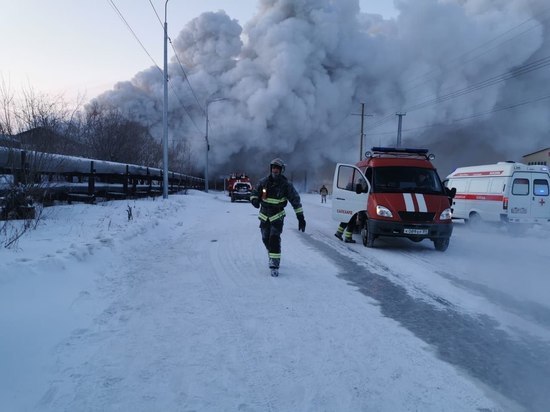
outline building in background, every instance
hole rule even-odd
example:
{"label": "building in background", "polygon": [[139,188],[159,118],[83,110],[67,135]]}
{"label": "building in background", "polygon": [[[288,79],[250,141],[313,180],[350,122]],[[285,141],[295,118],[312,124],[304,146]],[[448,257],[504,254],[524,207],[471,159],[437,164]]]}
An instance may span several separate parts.
{"label": "building in background", "polygon": [[550,147],[546,148],[538,151],[522,156],[522,163],[529,165],[550,165]]}

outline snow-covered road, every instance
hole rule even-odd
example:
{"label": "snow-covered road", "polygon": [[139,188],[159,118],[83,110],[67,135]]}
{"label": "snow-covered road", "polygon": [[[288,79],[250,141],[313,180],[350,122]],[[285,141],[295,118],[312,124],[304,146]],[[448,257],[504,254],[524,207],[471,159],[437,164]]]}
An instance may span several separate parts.
{"label": "snow-covered road", "polygon": [[[338,223],[330,221],[330,205],[321,205],[317,196],[303,195],[307,233],[298,232],[296,219],[289,207],[283,235],[283,255],[280,278],[270,278],[255,211],[248,203],[231,203],[225,194],[192,192],[185,196],[172,196],[167,200],[143,200],[95,205],[54,207],[39,228],[21,241],[17,251],[0,250],[0,327],[3,332],[0,349],[0,404],[10,410],[93,411],[207,410],[276,411],[421,410],[425,411],[504,410],[538,410],[546,394],[536,396],[542,386],[540,372],[548,372],[550,331],[547,300],[548,280],[540,271],[549,259],[546,230],[516,241],[501,233],[473,233],[458,225],[447,253],[436,252],[430,242],[414,243],[404,240],[378,240],[375,249],[343,244],[332,235]],[[519,244],[522,261],[516,264],[510,255]],[[515,363],[510,362],[520,349],[529,351]],[[127,222],[126,206],[132,206],[134,219]],[[541,362],[534,370],[526,360]],[[498,243],[500,251],[486,245],[490,242]],[[521,390],[510,391],[515,379]]]}

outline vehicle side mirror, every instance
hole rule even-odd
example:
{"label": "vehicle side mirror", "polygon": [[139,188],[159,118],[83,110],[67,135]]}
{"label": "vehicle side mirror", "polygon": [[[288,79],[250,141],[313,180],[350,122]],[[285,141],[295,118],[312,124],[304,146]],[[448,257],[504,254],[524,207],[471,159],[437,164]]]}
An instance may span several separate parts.
{"label": "vehicle side mirror", "polygon": [[359,182],[356,186],[355,190],[356,194],[360,194],[363,193],[363,187]]}
{"label": "vehicle side mirror", "polygon": [[446,187],[445,189],[447,196],[451,198],[451,199],[455,197],[456,193],[456,188],[454,188],[454,187],[450,189]]}

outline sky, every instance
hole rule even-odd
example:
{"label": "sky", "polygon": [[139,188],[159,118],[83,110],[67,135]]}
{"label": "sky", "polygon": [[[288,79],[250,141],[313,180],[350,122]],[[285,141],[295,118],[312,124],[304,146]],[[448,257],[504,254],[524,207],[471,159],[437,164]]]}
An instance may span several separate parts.
{"label": "sky", "polygon": [[[442,178],[458,167],[522,159],[522,155],[548,147],[550,96],[550,7],[545,0],[407,0],[376,2],[353,0],[258,0],[254,2],[230,2],[239,5],[240,9],[204,1],[203,9],[191,9],[187,2],[168,2],[170,46],[169,66],[168,141],[185,143],[191,154],[185,170],[201,171],[206,169],[205,108],[209,107],[209,174],[215,177],[243,169],[258,177],[269,160],[277,156],[296,167],[296,176],[317,184],[330,179],[334,163],[359,161],[361,147],[397,145],[398,113],[404,113],[401,143],[407,147],[426,147],[437,156],[435,162]],[[0,29],[9,33],[0,37],[3,56],[2,74],[17,77],[27,72],[11,65],[22,63],[45,75],[27,75],[32,86],[63,83],[68,93],[87,92],[92,104],[116,108],[125,116],[147,126],[155,139],[163,138],[163,121],[162,29],[151,5],[162,15],[162,2],[114,1],[115,5],[152,57],[147,56],[117,14],[111,2],[3,2]],[[365,105],[364,127],[361,134],[361,104]],[[224,98],[208,106],[208,100]]]}
{"label": "sky", "polygon": [[297,220],[288,207],[283,234],[280,278],[269,277],[266,252],[261,242],[256,209],[246,202],[231,203],[226,193],[212,190],[208,193],[194,191],[164,198],[53,206],[45,210],[35,229],[26,233],[12,249],[0,248],[0,406],[9,411],[176,411],[187,410],[298,411],[544,411],[548,404],[550,329],[547,270],[549,227],[537,227],[518,239],[498,229],[475,232],[457,222],[448,251],[437,252],[429,241],[414,243],[406,239],[377,239],[374,249],[343,243],[333,236],[337,223],[330,220],[331,200],[322,205],[317,194],[301,194],[307,224],[305,233],[297,231]]}
{"label": "sky", "polygon": [[[46,2],[39,0],[23,0],[16,2],[8,0],[0,0],[0,47],[4,55],[0,69],[1,76],[16,90],[30,86],[36,90],[51,94],[62,94],[71,99],[80,94],[91,98],[113,87],[116,82],[130,79],[138,72],[152,65],[154,61],[161,68],[163,64],[163,30],[159,19],[163,23],[165,0],[101,0],[92,2],[65,0],[54,0]],[[243,24],[252,18],[258,6],[258,0],[223,1],[219,0],[186,1],[181,0],[172,0],[167,3],[168,35],[174,39],[186,23],[204,12],[223,10]],[[396,12],[391,0],[363,0],[359,3],[365,11],[382,14],[387,17],[395,16]],[[113,6],[113,3],[137,36],[147,52],[141,46]],[[174,54],[169,48],[169,56]],[[158,14],[158,19],[151,3]]]}

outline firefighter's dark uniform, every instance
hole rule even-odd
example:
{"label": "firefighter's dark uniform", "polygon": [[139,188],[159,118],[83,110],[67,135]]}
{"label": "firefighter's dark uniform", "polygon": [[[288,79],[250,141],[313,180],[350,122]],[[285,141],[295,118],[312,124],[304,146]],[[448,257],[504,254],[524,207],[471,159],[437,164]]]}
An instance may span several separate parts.
{"label": "firefighter's dark uniform", "polygon": [[254,204],[255,199],[259,200],[260,206],[259,215],[262,240],[268,252],[269,260],[269,267],[278,269],[281,257],[281,235],[283,228],[285,213],[285,207],[289,201],[294,210],[299,221],[303,221],[303,211],[300,197],[293,185],[287,179],[283,174],[275,178],[271,174],[259,181],[258,185],[253,190],[250,199]]}

